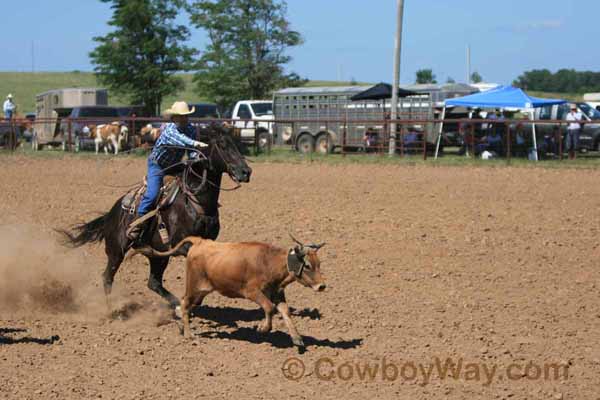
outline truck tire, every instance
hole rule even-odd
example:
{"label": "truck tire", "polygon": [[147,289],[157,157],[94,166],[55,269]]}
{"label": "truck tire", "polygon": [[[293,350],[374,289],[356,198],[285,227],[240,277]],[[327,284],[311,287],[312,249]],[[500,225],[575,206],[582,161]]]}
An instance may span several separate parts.
{"label": "truck tire", "polygon": [[325,133],[318,136],[315,143],[315,151],[319,154],[328,154],[332,152],[333,150],[333,144],[330,135]]}
{"label": "truck tire", "polygon": [[296,148],[299,152],[303,154],[307,154],[312,152],[314,151],[315,141],[312,135],[308,134],[304,134],[300,135],[296,142]]}

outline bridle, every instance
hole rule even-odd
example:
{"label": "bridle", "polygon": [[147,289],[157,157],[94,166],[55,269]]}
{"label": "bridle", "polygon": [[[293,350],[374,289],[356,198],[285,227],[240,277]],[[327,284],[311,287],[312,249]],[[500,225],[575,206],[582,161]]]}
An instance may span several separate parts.
{"label": "bridle", "polygon": [[217,185],[210,181],[207,181],[207,183],[220,191],[234,191],[240,188],[241,184],[235,176],[232,171],[230,163],[227,162],[223,153],[223,151],[216,141],[214,138],[214,142],[211,147],[208,158],[209,168],[212,172],[213,168],[212,161],[214,152],[216,151],[221,160],[226,167],[226,171],[231,180],[236,184],[233,188],[224,188],[219,185]]}

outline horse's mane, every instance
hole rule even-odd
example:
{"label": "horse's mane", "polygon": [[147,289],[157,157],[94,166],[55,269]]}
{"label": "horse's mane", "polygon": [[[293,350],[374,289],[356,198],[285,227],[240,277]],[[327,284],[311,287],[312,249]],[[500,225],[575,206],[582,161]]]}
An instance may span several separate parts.
{"label": "horse's mane", "polygon": [[200,127],[198,130],[198,134],[199,140],[203,141],[207,141],[213,139],[225,136],[231,138],[238,147],[241,143],[240,137],[238,129],[215,122],[211,122],[208,126]]}
{"label": "horse's mane", "polygon": [[198,133],[201,138],[211,138],[221,136],[233,136],[233,128],[232,128],[213,122],[212,121],[209,125],[200,127],[198,130]]}

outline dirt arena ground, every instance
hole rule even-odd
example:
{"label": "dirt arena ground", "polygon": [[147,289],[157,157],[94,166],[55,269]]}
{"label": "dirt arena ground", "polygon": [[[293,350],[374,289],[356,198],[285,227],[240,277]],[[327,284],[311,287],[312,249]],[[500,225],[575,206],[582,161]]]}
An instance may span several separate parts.
{"label": "dirt arena ground", "polygon": [[[263,315],[254,304],[210,295],[192,323],[195,339],[186,342],[160,305],[159,297],[147,289],[148,266],[141,256],[123,265],[115,280],[115,304],[127,318],[121,321],[108,318],[99,278],[106,260],[101,245],[68,251],[59,245],[53,228],[66,227],[108,209],[123,190],[112,186],[133,183],[143,175],[145,162],[140,158],[34,158],[2,156],[0,166],[0,399],[88,399],[237,398],[284,399],[288,398],[525,399],[600,399],[600,283],[599,278],[600,170],[357,165],[255,164],[252,182],[236,192],[222,193],[222,241],[257,240],[289,245],[288,230],[301,239],[327,242],[320,255],[329,290],[319,294],[295,284],[287,290],[294,320],[308,347],[302,355],[292,346],[280,316],[275,316],[273,333],[258,335],[253,329]],[[167,271],[165,285],[180,296],[183,288],[183,259],[176,259]]]}

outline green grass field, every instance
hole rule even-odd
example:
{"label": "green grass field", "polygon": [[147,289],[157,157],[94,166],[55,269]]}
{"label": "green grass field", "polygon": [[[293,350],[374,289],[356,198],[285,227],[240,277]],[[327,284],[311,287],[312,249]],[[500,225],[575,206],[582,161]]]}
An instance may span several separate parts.
{"label": "green grass field", "polygon": [[[0,72],[0,99],[3,99],[8,93],[12,93],[20,113],[35,112],[35,98],[37,94],[53,89],[66,88],[89,87],[103,87],[97,81],[95,75],[89,72],[76,72],[41,72],[37,73],[15,72]],[[180,74],[185,82],[185,89],[175,95],[164,99],[163,106],[168,106],[177,99],[183,99],[189,103],[206,101],[206,99],[194,93],[192,78],[191,74]],[[124,105],[129,104],[127,99],[114,94],[109,91],[109,104],[114,105]]]}
{"label": "green grass field", "polygon": [[[0,72],[0,99],[4,98],[8,93],[12,93],[19,108],[19,113],[35,112],[35,95],[53,89],[73,87],[101,87],[93,73],[74,71],[72,72],[39,72],[35,73],[21,72]],[[164,99],[163,108],[170,106],[177,99],[183,99],[189,103],[209,101],[195,92],[191,74],[181,74],[180,76],[184,79],[185,89],[173,96]],[[574,101],[582,99],[582,94],[571,93],[567,94],[538,92],[532,91],[531,95],[540,97],[561,98]],[[346,86],[352,84],[348,82],[317,80],[308,81],[307,86]],[[109,92],[109,105],[122,105],[129,104],[128,100],[113,93]],[[369,85],[369,83],[357,82],[356,85]]]}
{"label": "green grass field", "polygon": [[[36,95],[52,89],[86,87],[103,87],[97,81],[95,75],[90,72],[75,72],[39,72],[35,73],[21,72],[0,72],[0,100],[4,98],[8,93],[12,93],[18,106],[19,113],[35,112],[35,99]],[[173,96],[165,98],[163,102],[163,109],[169,106],[177,99],[182,99],[190,103],[209,101],[195,92],[191,74],[180,74],[185,83],[185,89]],[[310,81],[306,86],[336,86],[349,85],[349,82],[327,81]],[[124,105],[129,104],[128,100],[109,91],[109,105]],[[358,83],[362,85],[369,85],[366,83]]]}

